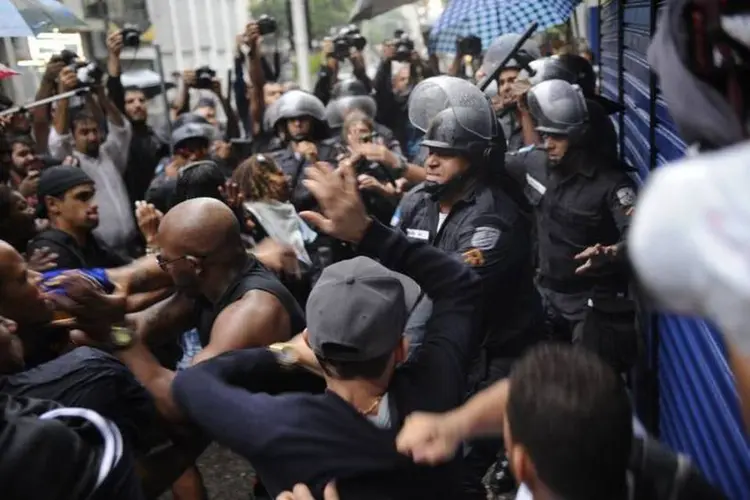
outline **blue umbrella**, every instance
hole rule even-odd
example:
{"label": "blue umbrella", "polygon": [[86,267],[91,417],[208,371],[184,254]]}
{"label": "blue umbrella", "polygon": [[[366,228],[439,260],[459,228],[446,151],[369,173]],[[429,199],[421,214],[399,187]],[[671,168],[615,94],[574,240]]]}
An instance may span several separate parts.
{"label": "blue umbrella", "polygon": [[454,53],[456,49],[456,39],[460,36],[474,35],[481,38],[483,49],[487,49],[493,40],[502,34],[521,33],[533,22],[538,22],[540,30],[564,23],[569,17],[580,0],[452,0],[433,26],[430,35],[429,46],[431,53]]}
{"label": "blue umbrella", "polygon": [[87,30],[88,26],[66,7],[56,0],[0,0],[0,37],[16,37],[35,36],[40,33],[58,31],[74,31]]}

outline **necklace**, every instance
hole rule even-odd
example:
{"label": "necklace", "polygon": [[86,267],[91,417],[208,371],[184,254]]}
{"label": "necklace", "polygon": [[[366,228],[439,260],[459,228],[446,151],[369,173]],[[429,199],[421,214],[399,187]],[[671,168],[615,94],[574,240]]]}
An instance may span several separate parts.
{"label": "necklace", "polygon": [[364,416],[370,415],[379,405],[383,397],[382,395],[376,398],[373,402],[366,410],[362,410],[358,409],[359,412]]}

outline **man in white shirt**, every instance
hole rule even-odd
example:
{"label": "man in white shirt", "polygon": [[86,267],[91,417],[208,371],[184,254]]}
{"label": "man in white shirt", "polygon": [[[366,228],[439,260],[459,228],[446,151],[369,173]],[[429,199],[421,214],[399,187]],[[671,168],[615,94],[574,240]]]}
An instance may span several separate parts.
{"label": "man in white shirt", "polygon": [[[87,104],[84,109],[71,113],[69,98],[58,103],[54,118],[54,127],[50,130],[49,149],[53,157],[61,158],[72,155],[78,159],[81,167],[95,182],[96,196],[101,222],[93,234],[124,257],[133,254],[133,247],[137,237],[137,231],[132,210],[123,178],[128,159],[128,153],[132,132],[130,124],[105,94],[102,85],[91,85],[91,93],[86,96]],[[79,84],[75,71],[64,67],[59,76],[59,91],[64,92],[75,89]],[[109,129],[105,139],[98,117],[88,111],[102,109],[105,113]],[[96,95],[95,103],[92,93]]]}

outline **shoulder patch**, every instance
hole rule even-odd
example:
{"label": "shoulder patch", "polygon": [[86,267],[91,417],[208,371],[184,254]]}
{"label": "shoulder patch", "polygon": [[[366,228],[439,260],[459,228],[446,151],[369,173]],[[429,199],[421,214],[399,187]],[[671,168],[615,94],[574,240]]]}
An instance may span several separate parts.
{"label": "shoulder patch", "polygon": [[472,267],[478,267],[483,266],[485,262],[484,255],[481,250],[474,248],[467,251],[462,254],[462,258],[463,262]]}
{"label": "shoulder patch", "polygon": [[495,247],[501,235],[501,231],[495,227],[481,226],[475,229],[471,239],[471,246],[479,250],[490,250]]}
{"label": "shoulder patch", "polygon": [[616,195],[620,204],[626,207],[632,206],[635,202],[636,198],[636,193],[632,188],[628,187],[624,187],[617,190]]}
{"label": "shoulder patch", "polygon": [[399,225],[401,220],[401,208],[399,205],[395,211],[390,221],[390,226],[396,229]]}

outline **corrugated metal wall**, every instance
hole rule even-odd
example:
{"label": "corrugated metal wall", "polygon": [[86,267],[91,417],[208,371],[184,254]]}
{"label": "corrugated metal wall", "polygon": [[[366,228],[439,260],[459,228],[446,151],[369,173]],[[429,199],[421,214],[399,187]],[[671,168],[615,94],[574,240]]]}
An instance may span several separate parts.
{"label": "corrugated metal wall", "polygon": [[[721,487],[730,497],[737,500],[750,498],[750,448],[741,423],[738,401],[720,337],[711,327],[701,320],[660,314],[646,343],[654,349],[658,376],[658,435],[674,449],[689,454],[710,480]],[[626,111],[613,117],[620,134],[620,155],[645,177],[650,169],[683,156],[686,146],[680,139],[659,92],[657,82],[651,73],[645,56],[658,12],[658,1],[612,0],[600,3],[599,25],[601,90],[603,94],[624,104]]]}

